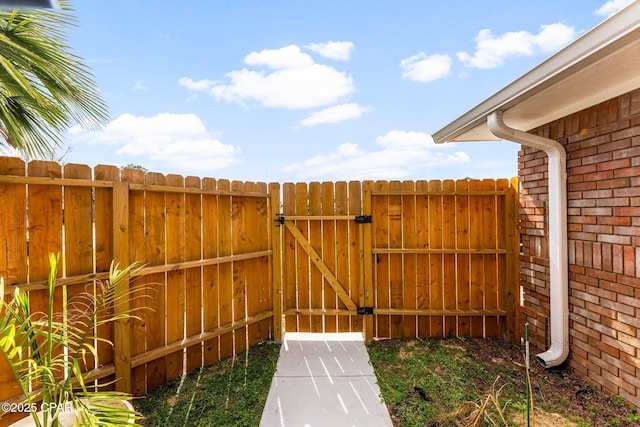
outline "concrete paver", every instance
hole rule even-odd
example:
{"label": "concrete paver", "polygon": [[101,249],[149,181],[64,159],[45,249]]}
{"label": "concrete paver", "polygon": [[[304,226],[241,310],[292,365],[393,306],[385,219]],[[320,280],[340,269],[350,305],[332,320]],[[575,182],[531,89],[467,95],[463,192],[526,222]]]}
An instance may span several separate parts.
{"label": "concrete paver", "polygon": [[387,408],[381,400],[379,389],[361,333],[338,333],[328,334],[306,333],[286,333],[275,373],[260,424],[261,427],[343,427],[391,427],[392,423]]}

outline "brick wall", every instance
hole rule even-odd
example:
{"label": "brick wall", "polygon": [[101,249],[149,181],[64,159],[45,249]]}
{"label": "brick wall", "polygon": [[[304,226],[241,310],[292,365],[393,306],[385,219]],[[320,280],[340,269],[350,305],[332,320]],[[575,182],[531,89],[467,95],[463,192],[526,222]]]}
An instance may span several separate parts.
{"label": "brick wall", "polygon": [[[608,393],[622,396],[629,402],[640,408],[640,89],[535,129],[532,133],[559,141],[567,151],[570,330],[570,355],[568,363],[573,371],[588,382]],[[531,343],[541,351],[547,349],[549,342],[549,267],[547,242],[548,228],[547,220],[548,178],[546,153],[523,146],[519,156],[519,176],[521,184],[521,226],[522,252],[520,260],[520,284],[524,291],[524,303],[521,309],[521,323],[529,322]]]}

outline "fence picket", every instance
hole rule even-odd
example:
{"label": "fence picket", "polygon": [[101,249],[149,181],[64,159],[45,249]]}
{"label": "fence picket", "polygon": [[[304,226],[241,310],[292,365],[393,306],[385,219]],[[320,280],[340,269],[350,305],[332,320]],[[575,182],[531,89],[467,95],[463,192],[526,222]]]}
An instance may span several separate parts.
{"label": "fence picket", "polygon": [[[202,273],[202,267],[195,267],[185,270],[185,336],[190,337],[198,335],[203,332],[201,328],[202,320],[202,294],[203,290]],[[185,251],[184,256],[186,261],[198,260],[202,259],[202,246],[201,223],[202,218],[201,207],[202,196],[198,194],[185,194]],[[187,362],[186,367],[188,373],[203,365],[203,345],[199,344],[186,349]],[[185,188],[200,189],[201,183],[199,178],[191,176],[185,179]]]}
{"label": "fence picket", "polygon": [[[470,295],[471,289],[469,277],[470,263],[470,254],[456,254],[456,274],[457,308],[464,310],[470,308]],[[469,215],[469,200],[470,196],[466,194],[456,195],[456,245],[457,249],[470,249],[469,236],[470,229],[469,224],[470,220]],[[462,316],[458,318],[458,334],[462,336],[469,336],[471,332],[471,322],[472,320],[470,316]],[[456,191],[463,192],[467,192],[469,188],[469,184],[467,180],[456,180]]]}
{"label": "fence picket", "polygon": [[[429,200],[429,196],[424,194],[428,191],[428,181],[417,181],[415,185],[416,192],[423,194],[416,195],[415,208],[416,230],[416,248],[421,249],[430,249],[430,228],[429,215],[430,209]],[[425,309],[430,308],[430,254],[416,254],[416,277],[417,285],[416,308]],[[417,336],[431,336],[430,323],[430,318],[426,316],[418,316]]]}
{"label": "fence picket", "polygon": [[[323,246],[322,250],[324,262],[331,271],[335,271],[336,267],[336,247],[335,243],[336,235],[336,220],[325,220],[323,223]],[[334,183],[330,182],[324,182],[321,184],[322,200],[322,204],[321,211],[322,215],[329,216],[336,214],[335,207],[335,192]],[[338,299],[336,293],[328,283],[323,278],[323,287],[324,309],[337,309]],[[324,316],[324,324],[325,332],[338,332],[338,316]]]}
{"label": "fence picket", "polygon": [[[417,249],[418,230],[419,226],[416,222],[416,196],[410,193],[415,193],[414,181],[403,181],[402,188],[404,192],[409,193],[402,196],[402,247],[406,249]],[[403,308],[413,309],[417,309],[417,273],[418,267],[417,260],[418,254],[404,254],[402,262],[403,268],[402,282],[403,284]],[[403,327],[402,336],[408,338],[416,337],[417,331],[416,327],[418,316],[404,316],[402,323]]]}
{"label": "fence picket", "polygon": [[[455,182],[451,180],[445,180],[443,183],[443,190],[450,194],[443,196],[443,244],[445,248],[456,249],[455,232],[455,202],[456,196],[453,194],[455,190]],[[456,258],[455,254],[445,254],[443,258],[443,272],[444,276],[443,285],[444,307],[448,309],[455,309],[457,304],[456,273]],[[445,319],[445,336],[457,336],[457,318],[448,315]]]}
{"label": "fence picket", "polygon": [[[146,261],[145,248],[145,194],[141,191],[129,191],[129,245],[129,262],[139,262]],[[143,354],[147,351],[146,334],[147,317],[153,313],[145,309],[137,311],[137,317],[131,320],[131,357]],[[164,282],[152,289],[157,293],[150,295],[142,291],[136,294],[131,306],[132,309],[142,308],[151,303],[155,310],[161,310],[164,316],[164,306],[157,306],[164,301]],[[147,393],[147,364],[142,365],[131,369],[131,392],[136,396],[141,396]],[[121,174],[121,181],[131,184],[139,184],[144,183],[144,174],[141,170],[124,169]],[[139,278],[140,283],[149,283],[154,279],[149,277]],[[164,344],[164,326],[158,333]],[[161,364],[157,364],[159,370],[165,364],[163,359]]]}
{"label": "fence picket", "polygon": [[[210,332],[220,327],[219,316],[219,307],[220,303],[219,294],[220,285],[218,275],[219,265],[203,266],[203,290],[202,294],[203,302],[203,326],[204,332]],[[203,194],[202,199],[202,247],[204,260],[218,257],[218,238],[217,217],[218,209],[217,205],[218,201],[216,195]],[[204,364],[207,365],[219,361],[219,337],[216,336],[209,340],[204,341]],[[202,186],[203,190],[217,190],[217,185],[215,179],[205,177],[202,181]]]}
{"label": "fence picket", "polygon": [[[373,245],[375,249],[384,248],[389,248],[388,234],[387,232],[389,225],[389,195],[381,195],[373,198],[372,203],[372,212],[375,232],[373,236]],[[376,286],[375,293],[375,308],[390,308],[389,275],[389,254],[375,254],[375,282]],[[390,327],[390,315],[375,315],[376,329],[375,336],[383,338],[391,336]],[[382,192],[388,192],[389,186],[387,182],[378,180],[375,184],[375,191]]]}
{"label": "fence picket", "polygon": [[[232,255],[231,214],[231,196],[229,195],[231,188],[229,180],[218,180],[218,189],[227,194],[218,196],[218,212],[217,217],[218,225],[218,256],[220,257]],[[221,326],[230,325],[233,321],[233,285],[232,270],[233,266],[231,262],[227,262],[219,265],[219,300],[220,308],[219,321]],[[234,333],[231,331],[225,333],[220,336],[220,358],[225,358],[235,354],[234,345]]]}
{"label": "fence picket", "polygon": [[[349,293],[353,301],[359,301],[359,287],[360,283],[359,279],[360,269],[360,250],[361,228],[366,225],[357,225],[355,221],[348,221],[348,229],[349,241],[348,246],[349,254],[348,258],[349,272]],[[362,204],[361,183],[358,181],[350,181],[348,184],[348,211],[349,215],[362,215]],[[362,316],[350,316],[350,330],[353,332],[362,331]]]}
{"label": "fence picket", "polygon": [[[350,290],[349,281],[348,236],[349,226],[348,221],[344,220],[336,221],[336,238],[335,242],[336,248],[336,265],[335,276],[347,292]],[[335,182],[335,215],[348,215],[348,190],[347,183],[343,181]],[[350,321],[349,316],[338,316],[338,332],[350,332]],[[344,302],[338,299],[338,308],[341,310],[347,310]]]}

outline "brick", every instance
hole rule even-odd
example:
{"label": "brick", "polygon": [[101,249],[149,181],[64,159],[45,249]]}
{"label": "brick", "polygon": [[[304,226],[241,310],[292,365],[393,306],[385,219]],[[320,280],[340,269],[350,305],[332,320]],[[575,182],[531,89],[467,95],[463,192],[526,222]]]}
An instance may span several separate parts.
{"label": "brick", "polygon": [[598,296],[591,294],[586,292],[578,291],[574,289],[574,290],[571,291],[571,296],[578,299],[593,303],[594,304],[598,304],[600,300]]}
{"label": "brick", "polygon": [[631,219],[632,218],[620,216],[615,215],[615,209],[614,212],[614,216],[608,217],[597,217],[597,223],[600,224],[614,225],[623,226],[630,226],[632,222]]}
{"label": "brick", "polygon": [[596,206],[600,207],[602,206],[615,207],[620,206],[625,207],[630,205],[630,199],[627,197],[613,197],[609,198],[599,198],[596,202]]}
{"label": "brick", "polygon": [[611,309],[598,304],[595,304],[587,302],[585,308],[590,311],[598,314],[612,319],[616,318],[616,313],[615,311]]}
{"label": "brick", "polygon": [[[636,187],[632,187],[631,181],[625,188],[615,188],[613,191],[613,197],[640,197],[640,188]],[[636,172],[640,175],[640,168],[638,168]],[[623,178],[626,180],[632,181],[628,178]]]}
{"label": "brick", "polygon": [[640,236],[640,227],[636,227],[632,226],[629,227],[618,226],[614,227],[613,233],[620,235],[627,236]]}
{"label": "brick", "polygon": [[640,277],[621,275],[619,275],[617,281],[618,283],[636,288],[636,299],[637,297],[640,301]]}
{"label": "brick", "polygon": [[613,179],[615,176],[615,170],[597,170],[597,171],[583,175],[583,179],[586,181],[594,182]]}
{"label": "brick", "polygon": [[600,269],[602,266],[602,244],[600,243],[593,243],[593,265],[594,269]]}
{"label": "brick", "polygon": [[631,128],[624,129],[614,133],[611,136],[612,140],[618,140],[626,138],[629,138],[640,135],[640,128],[634,127],[629,127]]}
{"label": "brick", "polygon": [[613,152],[613,159],[621,158],[625,158],[640,157],[640,146],[631,146],[631,140],[622,140],[621,143],[628,144],[628,148],[619,149]]}
{"label": "brick", "polygon": [[628,357],[635,357],[636,352],[637,348],[632,345],[625,343],[621,341],[616,338],[606,335],[602,335],[601,338],[602,342],[613,347],[618,349],[621,351],[620,356],[623,359],[625,359],[625,355]]}
{"label": "brick", "polygon": [[640,317],[634,315],[633,313],[629,314],[621,312],[619,312],[617,317],[619,321],[632,327],[637,328],[635,329],[640,328]]}
{"label": "brick", "polygon": [[587,322],[587,326],[603,334],[604,335],[614,338],[618,337],[618,335],[624,335],[622,334],[618,334],[617,330],[616,329],[606,325],[602,323],[598,323],[590,320]]}
{"label": "brick", "polygon": [[619,159],[608,161],[600,162],[597,167],[598,171],[610,170],[627,168],[631,166],[631,159],[627,158]]}
{"label": "brick", "polygon": [[600,303],[602,299],[615,300],[617,296],[617,294],[604,287],[600,287],[600,283],[598,281],[598,286],[587,286],[586,292],[599,297]]}
{"label": "brick", "polygon": [[638,380],[634,375],[630,375],[626,373],[622,373],[619,377],[620,392],[620,396],[623,396],[623,393],[626,392],[630,394],[636,396],[638,389],[638,384],[637,386]]}
{"label": "brick", "polygon": [[640,341],[637,337],[628,335],[624,333],[620,332],[618,335],[618,339],[622,342],[630,345],[638,349],[640,348]]}
{"label": "brick", "polygon": [[610,189],[606,189],[604,190],[600,190],[584,191],[583,193],[583,197],[587,199],[607,199],[612,197],[613,193],[614,192]]}
{"label": "brick", "polygon": [[615,178],[622,177],[628,177],[632,179],[638,176],[638,169],[639,163],[638,165],[639,157],[638,159],[637,157],[632,159],[632,167],[619,169],[614,171],[614,176]]}
{"label": "brick", "polygon": [[572,168],[566,172],[573,174],[571,175],[579,175],[592,174],[597,172],[597,166],[594,162],[594,164],[591,164],[583,165],[579,167]]}
{"label": "brick", "polygon": [[595,170],[601,170],[612,169],[610,168],[600,169],[600,164],[611,161],[612,157],[611,153],[602,153],[586,157],[585,156],[582,160],[583,165],[595,164],[598,165]]}
{"label": "brick", "polygon": [[[609,152],[613,152],[613,159],[618,152],[622,151],[631,147],[631,141],[628,139],[618,140],[609,142],[609,140],[602,140],[597,148],[598,153]],[[626,157],[631,157],[629,156],[623,156]]]}
{"label": "brick", "polygon": [[[601,320],[602,324],[611,328],[619,332],[618,338],[619,336],[624,334],[633,337],[637,336],[637,328],[633,326],[612,319],[608,317],[603,316]],[[637,341],[640,347],[640,340]]]}
{"label": "brick", "polygon": [[[600,322],[601,318],[599,314],[589,310],[585,308],[574,305],[572,309],[573,314],[576,316],[576,320],[581,319],[575,327],[577,330],[581,331],[586,334],[591,336],[595,336],[599,339],[599,332],[592,329],[586,328],[587,320],[590,320],[596,322]],[[578,325],[585,325],[584,328]]]}
{"label": "brick", "polygon": [[607,207],[595,207],[593,208],[583,208],[583,215],[602,216],[611,216],[611,215],[613,211],[611,208]]}
{"label": "brick", "polygon": [[[623,273],[623,246],[619,245],[612,245],[613,257],[613,271],[617,273]],[[628,240],[625,240],[624,236],[617,236],[617,242],[624,242],[621,244],[628,244],[631,240],[627,237]]]}
{"label": "brick", "polygon": [[613,269],[612,245],[608,244],[602,244],[602,266],[603,270],[608,271],[612,271]]}
{"label": "brick", "polygon": [[[628,236],[623,236],[612,234],[599,234],[597,238],[597,242],[608,243],[613,244],[615,251],[615,246],[625,245],[629,245],[631,242],[631,238]],[[620,253],[614,253],[614,258],[616,255],[621,256],[621,250]],[[620,271],[615,269],[614,269],[614,271]],[[615,257],[614,259],[614,265],[615,263]]]}
{"label": "brick", "polygon": [[[635,275],[636,269],[636,250],[639,248],[630,247],[632,246],[628,246],[623,249],[624,255],[624,274],[631,276]],[[637,232],[640,232],[640,228],[637,228]]]}
{"label": "brick", "polygon": [[[574,159],[588,157],[596,155],[599,151],[598,143],[596,140],[593,146],[585,147],[581,146],[581,144],[572,144],[570,145],[576,149],[571,150],[567,150],[568,154],[571,159]],[[607,137],[602,139],[601,143],[606,143],[611,139]],[[604,150],[607,151],[613,151],[611,150]]]}
{"label": "brick", "polygon": [[[618,189],[628,187],[630,184],[630,179],[627,177],[619,177],[617,178],[600,181],[596,183],[598,189]],[[613,196],[622,196],[614,191]]]}
{"label": "brick", "polygon": [[605,375],[609,378],[616,377],[618,376],[619,372],[618,368],[616,366],[612,365],[605,360],[603,360],[600,356],[594,357],[593,351],[589,355],[588,361],[595,365],[599,366],[601,375]]}
{"label": "brick", "polygon": [[602,281],[609,281],[613,282],[617,280],[617,275],[613,273],[594,269],[589,269],[584,272],[587,276],[592,278],[597,279],[598,286],[610,290],[611,290],[608,283],[606,287],[602,285]]}
{"label": "brick", "polygon": [[[619,316],[633,316],[635,319],[635,307],[620,303],[620,302],[616,301],[611,301],[607,299],[602,299],[601,302],[602,306],[613,310],[618,313],[618,320],[623,321]],[[638,325],[630,323],[637,327],[640,327],[640,319],[638,319]]]}
{"label": "brick", "polygon": [[[612,225],[601,225],[603,224],[597,225],[585,224],[583,227],[583,231],[586,233],[601,234],[612,234],[614,230]],[[588,240],[596,241],[595,236],[592,236],[594,237]]]}
{"label": "brick", "polygon": [[640,213],[637,208],[627,207],[615,207],[613,210],[613,215],[618,217],[629,217],[640,216]]}

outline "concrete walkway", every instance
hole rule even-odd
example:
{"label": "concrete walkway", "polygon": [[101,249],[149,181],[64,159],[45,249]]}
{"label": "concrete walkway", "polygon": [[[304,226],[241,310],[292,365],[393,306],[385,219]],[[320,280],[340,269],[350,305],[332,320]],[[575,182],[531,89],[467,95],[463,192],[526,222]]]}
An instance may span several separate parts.
{"label": "concrete walkway", "polygon": [[361,333],[316,334],[312,333],[286,333],[277,366],[260,424],[261,427],[392,427],[392,422],[386,407],[381,401],[380,392]]}

